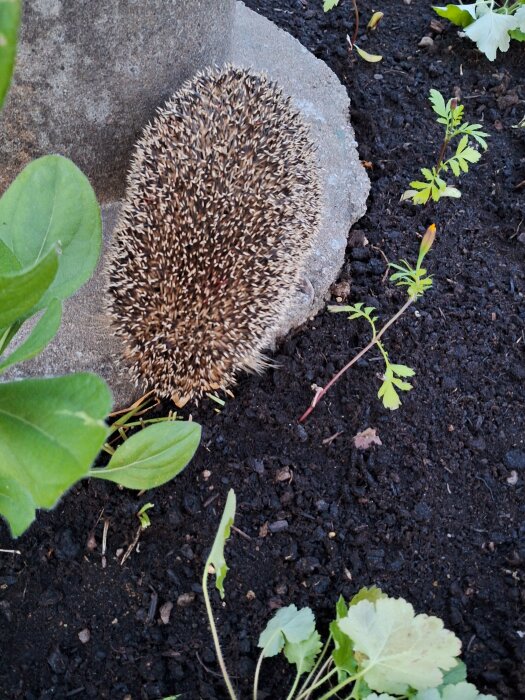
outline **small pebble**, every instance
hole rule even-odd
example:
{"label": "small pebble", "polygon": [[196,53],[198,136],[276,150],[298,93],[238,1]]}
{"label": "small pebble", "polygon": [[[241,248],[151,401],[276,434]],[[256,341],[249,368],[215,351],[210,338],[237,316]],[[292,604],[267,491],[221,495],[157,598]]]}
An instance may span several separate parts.
{"label": "small pebble", "polygon": [[173,608],[173,604],[170,600],[161,606],[159,610],[160,619],[163,624],[166,625],[169,623],[171,614]]}
{"label": "small pebble", "polygon": [[506,465],[509,469],[516,470],[525,469],[525,451],[520,450],[516,449],[512,449],[505,454],[504,461]]}
{"label": "small pebble", "polygon": [[85,628],[78,633],[78,637],[81,643],[84,644],[88,643],[90,640],[90,632],[88,628]]}
{"label": "small pebble", "polygon": [[177,606],[182,607],[188,607],[193,602],[195,598],[195,594],[193,593],[185,593],[180,595],[177,599]]}
{"label": "small pebble", "polygon": [[422,48],[430,48],[434,46],[434,40],[429,36],[425,36],[419,41],[418,46]]}
{"label": "small pebble", "polygon": [[287,520],[279,520],[274,522],[269,525],[269,530],[274,534],[287,530],[289,526]]}

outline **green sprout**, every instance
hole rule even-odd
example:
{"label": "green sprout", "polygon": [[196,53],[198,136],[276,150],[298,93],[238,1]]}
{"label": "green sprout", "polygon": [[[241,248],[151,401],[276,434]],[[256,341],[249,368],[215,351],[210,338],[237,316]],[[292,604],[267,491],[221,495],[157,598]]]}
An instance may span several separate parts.
{"label": "green sprout", "polygon": [[[481,124],[462,123],[464,109],[463,105],[458,104],[457,99],[449,99],[447,103],[439,91],[432,89],[429,97],[434,112],[438,115],[437,122],[445,126],[445,134],[436,165],[430,169],[425,167],[420,170],[425,180],[420,181],[416,180],[410,183],[411,188],[403,193],[401,201],[410,200],[415,204],[425,204],[431,199],[436,202],[443,197],[460,198],[461,194],[460,190],[448,184],[443,177],[450,169],[454,176],[458,177],[469,170],[469,164],[477,163],[481,157],[481,153],[469,145],[469,138],[474,139],[484,151],[488,148],[485,138],[490,135],[481,130]],[[454,155],[445,160],[445,155],[450,142],[460,136]]]}
{"label": "green sprout", "polygon": [[[290,670],[289,690],[285,700],[335,700],[339,698],[349,700],[489,700],[497,700],[494,696],[479,693],[474,685],[467,682],[467,668],[459,658],[462,643],[437,617],[416,613],[412,605],[402,598],[391,598],[375,586],[361,588],[348,602],[340,595],[325,643],[316,627],[315,615],[309,607],[298,608],[293,604],[280,608],[268,622],[257,642],[260,652],[254,674],[252,699],[258,700],[264,660],[282,654],[288,663]],[[217,591],[224,597],[224,583],[228,570],[224,553],[225,544],[233,527],[236,507],[235,492],[230,490],[211,551],[205,563],[202,581],[204,600],[217,655],[217,660],[230,700],[238,700],[226,668],[219,640],[207,585],[209,573],[215,574]]]}
{"label": "green sprout", "polygon": [[141,529],[144,530],[150,527],[151,523],[150,519],[148,515],[147,511],[154,508],[154,503],[148,502],[138,511],[137,516],[139,520]]}
{"label": "green sprout", "polygon": [[367,321],[372,331],[372,338],[368,345],[355,356],[332,378],[324,388],[318,389],[311,404],[305,413],[300,417],[299,422],[303,422],[331,387],[347,370],[367,353],[372,347],[377,346],[382,356],[385,366],[382,383],[378,392],[378,397],[382,400],[384,407],[393,410],[399,408],[401,401],[398,391],[408,391],[412,389],[412,385],[404,379],[414,376],[415,372],[412,368],[402,364],[392,363],[381,339],[388,328],[400,318],[402,314],[432,286],[432,279],[422,265],[424,259],[433,245],[436,234],[436,227],[433,223],[427,230],[421,241],[416,267],[412,267],[406,260],[402,260],[400,264],[389,263],[390,267],[396,271],[390,278],[397,286],[406,287],[407,300],[398,312],[378,331],[377,326],[378,318],[375,314],[376,310],[374,306],[365,306],[361,301],[353,305],[341,306],[329,306],[328,310],[333,313],[349,313],[349,320],[361,318]]}

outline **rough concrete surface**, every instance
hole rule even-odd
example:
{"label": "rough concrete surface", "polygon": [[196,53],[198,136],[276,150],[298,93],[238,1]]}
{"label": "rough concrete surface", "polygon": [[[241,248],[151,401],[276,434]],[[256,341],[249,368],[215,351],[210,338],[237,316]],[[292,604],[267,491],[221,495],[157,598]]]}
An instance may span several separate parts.
{"label": "rough concrete surface", "polygon": [[227,51],[235,7],[234,0],[146,0],[29,0],[23,3],[22,27],[13,84],[0,120],[0,192],[4,189],[30,159],[49,153],[58,153],[70,157],[90,178],[102,202],[122,197],[130,154],[135,140],[162,102],[199,69],[224,58]]}
{"label": "rough concrete surface", "polygon": [[[303,284],[295,303],[276,338],[284,335],[292,328],[302,324],[322,307],[330,286],[336,279],[343,262],[349,228],[365,213],[369,180],[359,160],[354,134],[349,122],[349,100],[344,88],[326,64],[316,58],[291,36],[238,2],[236,6],[230,50],[225,61],[266,72],[289,95],[310,126],[321,168],[324,191],[321,225],[306,266]],[[63,324],[58,336],[42,355],[15,370],[17,376],[46,374],[50,375],[73,371],[90,370],[98,372],[110,383],[118,406],[126,406],[137,393],[118,361],[121,349],[103,314],[104,276],[100,272],[103,261],[94,279],[66,304]],[[117,205],[103,207],[105,243],[107,247],[116,216]],[[157,85],[157,92],[164,90]]]}

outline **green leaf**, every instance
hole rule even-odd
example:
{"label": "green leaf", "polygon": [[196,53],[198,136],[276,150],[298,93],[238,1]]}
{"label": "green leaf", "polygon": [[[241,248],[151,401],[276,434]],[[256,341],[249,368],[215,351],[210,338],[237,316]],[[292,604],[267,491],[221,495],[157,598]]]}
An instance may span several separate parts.
{"label": "green leaf", "polygon": [[407,382],[403,382],[402,380],[395,378],[394,377],[391,381],[396,387],[403,391],[409,391],[413,388],[411,384]]}
{"label": "green leaf", "polygon": [[365,681],[372,690],[381,693],[406,694],[410,688],[418,690],[439,686],[443,679],[443,672],[455,667],[461,644],[452,632],[445,629],[442,620],[426,615],[416,615],[412,606],[403,599],[383,598],[373,603],[367,600],[360,601],[357,605],[350,607],[346,618],[339,621],[340,629],[352,639],[356,656]]}
{"label": "green leaf", "polygon": [[15,62],[17,38],[21,14],[21,0],[0,0],[0,110],[2,107],[10,85]]}
{"label": "green leaf", "polygon": [[8,246],[0,240],[0,275],[16,272],[20,270],[21,266],[17,258],[12,252]]}
{"label": "green leaf", "polygon": [[120,445],[105,468],[91,469],[89,476],[112,481],[130,489],[145,490],[157,487],[172,479],[184,469],[193,457],[200,442],[201,426],[193,421],[168,421],[150,425],[131,436]]}
{"label": "green leaf", "polygon": [[0,238],[11,250],[23,267],[32,266],[58,245],[61,252],[58,271],[55,280],[39,304],[39,308],[45,308],[53,298],[65,299],[82,286],[91,276],[98,260],[101,244],[101,224],[100,211],[93,189],[84,174],[68,159],[52,155],[35,160],[25,167],[0,199]]}
{"label": "green leaf", "polygon": [[315,665],[315,661],[322,648],[322,643],[319,633],[314,629],[311,635],[305,640],[298,642],[294,642],[286,641],[284,648],[284,655],[290,664],[295,664],[297,669],[297,675],[301,675],[310,672]]}
{"label": "green leaf", "polygon": [[524,42],[525,40],[525,31],[523,31],[519,29],[510,30],[509,35],[511,38],[520,42]]}
{"label": "green leaf", "polygon": [[364,600],[374,603],[379,600],[387,597],[387,595],[377,586],[374,585],[370,587],[362,587],[352,598],[349,605],[353,606]]}
{"label": "green leaf", "polygon": [[497,50],[505,52],[509,49],[510,43],[509,31],[517,28],[517,21],[513,16],[492,11],[489,7],[485,5],[483,14],[465,29],[465,33],[471,40],[475,42],[479,50],[485,54],[489,61],[495,61]]}
{"label": "green leaf", "polygon": [[258,641],[258,646],[263,649],[263,656],[266,658],[277,655],[283,648],[287,641],[294,644],[302,642],[310,638],[315,630],[315,619],[313,613],[310,608],[303,608],[299,611],[294,604],[287,607],[279,609],[272,619],[270,620],[261,634]]}
{"label": "green leaf", "polygon": [[399,364],[389,364],[390,368],[395,375],[402,377],[411,377],[415,375],[415,371],[411,368],[407,366]]}
{"label": "green leaf", "polygon": [[2,447],[2,458],[0,462],[0,512],[8,521],[13,536],[19,536],[33,522],[36,508],[51,509],[67,489],[87,474],[90,466],[100,449],[108,432],[104,419],[111,409],[111,395],[104,381],[93,374],[75,374],[64,377],[48,379],[33,379],[0,384],[0,443]]}
{"label": "green leaf", "polygon": [[461,682],[456,684],[450,685],[440,689],[434,688],[420,691],[414,696],[414,700],[497,700],[495,696],[491,695],[480,694],[473,684],[465,682]]}
{"label": "green leaf", "polygon": [[382,399],[384,407],[391,410],[395,410],[399,408],[401,404],[400,398],[395,389],[391,379],[389,380],[385,379],[382,384],[378,392],[378,398]]}
{"label": "green leaf", "polygon": [[441,196],[451,197],[456,198],[460,198],[461,196],[461,192],[456,188],[451,186],[447,186],[443,192],[442,191]]}
{"label": "green leaf", "polygon": [[448,110],[443,97],[439,91],[435,89],[431,89],[429,99],[432,105],[433,111],[442,117],[446,121],[443,123],[447,124],[448,120],[449,110]]}
{"label": "green leaf", "polygon": [[56,276],[58,268],[58,254],[53,248],[38,262],[18,272],[13,272],[0,275],[0,328],[5,328],[17,321],[32,314],[38,304],[46,293]]}
{"label": "green leaf", "polygon": [[23,362],[36,356],[43,350],[56,334],[60,326],[62,311],[61,301],[53,300],[23,343],[6,358],[0,362],[0,373],[16,363]]}
{"label": "green leaf", "polygon": [[446,685],[455,684],[466,680],[467,676],[467,670],[466,666],[464,662],[458,659],[457,665],[450,670],[444,674],[442,685],[440,687],[441,691]]}
{"label": "green leaf", "polygon": [[339,683],[348,676],[354,674],[357,668],[357,664],[354,655],[352,641],[342,630],[337,623],[348,615],[348,608],[342,596],[340,596],[336,606],[336,619],[330,623],[330,630],[334,643],[334,649],[332,652],[332,658],[338,671],[338,677]]}
{"label": "green leaf", "polygon": [[367,62],[374,63],[382,61],[383,57],[380,55],[368,53],[368,52],[362,49],[356,44],[354,43],[354,47],[361,58]]}
{"label": "green leaf", "polygon": [[226,563],[224,555],[224,548],[226,541],[230,536],[232,526],[235,518],[236,502],[235,492],[230,489],[218,529],[209,555],[206,562],[205,569],[208,572],[210,565],[214,568],[216,579],[216,587],[223,599],[224,597],[224,582],[229,568]]}
{"label": "green leaf", "polygon": [[433,6],[433,10],[440,16],[448,20],[454,24],[461,27],[466,27],[473,22],[476,18],[475,8],[477,3],[473,3],[466,5],[461,5],[448,4],[444,7],[437,7]]}
{"label": "green leaf", "polygon": [[327,12],[331,10],[336,6],[338,5],[339,1],[340,0],[324,0],[323,5],[324,12]]}

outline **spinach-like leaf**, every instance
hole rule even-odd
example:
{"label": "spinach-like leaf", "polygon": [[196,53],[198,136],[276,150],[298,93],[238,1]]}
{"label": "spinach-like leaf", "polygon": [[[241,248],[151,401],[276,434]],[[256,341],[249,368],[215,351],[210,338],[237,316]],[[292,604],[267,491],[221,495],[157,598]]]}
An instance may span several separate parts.
{"label": "spinach-like leaf", "polygon": [[108,431],[104,419],[111,409],[111,395],[104,381],[95,375],[83,373],[58,378],[26,380],[0,384],[0,443],[2,447],[2,457],[0,461],[0,513],[8,520],[13,536],[19,535],[33,522],[36,508],[51,509],[65,491],[87,474],[90,466],[101,448]]}
{"label": "spinach-like leaf", "polygon": [[10,85],[15,62],[17,38],[21,14],[21,0],[0,0],[0,110],[2,107]]}
{"label": "spinach-like leaf", "polygon": [[129,488],[141,490],[153,488],[165,483],[181,472],[187,465],[194,455],[200,442],[201,428],[197,423],[189,421],[168,421],[151,425],[134,434],[120,445],[105,468],[92,469],[88,475],[112,481]]}
{"label": "spinach-like leaf", "polygon": [[101,246],[101,222],[100,211],[95,194],[86,176],[69,160],[60,156],[52,155],[37,159],[25,167],[0,199],[0,238],[24,268],[34,265],[58,246],[60,252],[59,267],[53,283],[38,304],[37,309],[45,309],[53,298],[65,299],[82,286],[91,276],[98,260]]}

